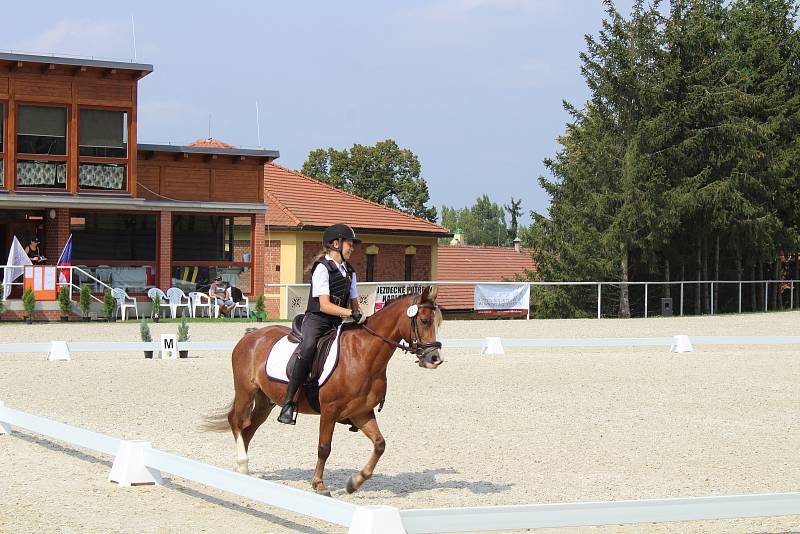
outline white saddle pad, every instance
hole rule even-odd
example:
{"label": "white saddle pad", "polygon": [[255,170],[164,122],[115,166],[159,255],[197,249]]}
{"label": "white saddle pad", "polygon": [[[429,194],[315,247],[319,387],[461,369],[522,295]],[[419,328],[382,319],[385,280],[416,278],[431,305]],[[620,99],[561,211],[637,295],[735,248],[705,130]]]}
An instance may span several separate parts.
{"label": "white saddle pad", "polygon": [[[286,372],[287,362],[299,344],[290,342],[287,336],[284,336],[274,345],[270,352],[265,368],[266,373],[269,379],[281,382],[288,383],[288,378]],[[339,338],[341,331],[341,325],[337,328],[336,335],[325,361],[321,375],[318,381],[319,387],[323,386],[334,370],[338,362],[338,352]]]}

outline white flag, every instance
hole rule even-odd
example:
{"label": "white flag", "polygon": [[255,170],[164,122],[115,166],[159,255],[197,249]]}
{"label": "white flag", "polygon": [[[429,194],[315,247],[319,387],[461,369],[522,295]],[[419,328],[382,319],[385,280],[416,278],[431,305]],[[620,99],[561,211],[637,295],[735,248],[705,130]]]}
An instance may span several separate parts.
{"label": "white flag", "polygon": [[32,265],[32,263],[16,236],[14,236],[6,263],[7,267],[4,268],[3,281],[3,296],[2,300],[6,300],[11,291],[12,286],[10,284],[24,274],[24,266]]}

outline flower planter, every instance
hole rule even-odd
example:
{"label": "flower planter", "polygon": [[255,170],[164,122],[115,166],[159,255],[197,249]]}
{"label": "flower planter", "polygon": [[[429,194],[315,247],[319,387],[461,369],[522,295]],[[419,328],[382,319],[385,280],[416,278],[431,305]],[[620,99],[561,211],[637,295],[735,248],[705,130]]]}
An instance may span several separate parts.
{"label": "flower planter", "polygon": [[188,358],[188,350],[179,350],[179,357],[182,358]]}
{"label": "flower planter", "polygon": [[60,316],[60,321],[63,322],[68,322],[69,320],[69,316],[65,316]]}
{"label": "flower planter", "polygon": [[152,359],[154,351],[144,351],[144,357],[147,359]]}
{"label": "flower planter", "polygon": [[89,322],[91,321],[91,317],[87,316],[86,317],[82,317],[82,321],[85,322]]}

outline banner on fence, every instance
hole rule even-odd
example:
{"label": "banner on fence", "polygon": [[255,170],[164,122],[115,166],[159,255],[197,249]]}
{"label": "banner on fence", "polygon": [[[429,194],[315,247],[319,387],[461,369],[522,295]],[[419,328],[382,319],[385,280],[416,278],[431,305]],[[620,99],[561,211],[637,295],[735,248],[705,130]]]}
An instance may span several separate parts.
{"label": "banner on fence", "polygon": [[496,315],[525,315],[529,312],[530,292],[530,286],[526,284],[476,284],[474,291],[474,309],[477,314]]}
{"label": "banner on fence", "polygon": [[410,283],[403,283],[399,284],[377,284],[374,297],[374,313],[380,310],[389,303],[408,294],[421,294],[423,290],[424,286]]}

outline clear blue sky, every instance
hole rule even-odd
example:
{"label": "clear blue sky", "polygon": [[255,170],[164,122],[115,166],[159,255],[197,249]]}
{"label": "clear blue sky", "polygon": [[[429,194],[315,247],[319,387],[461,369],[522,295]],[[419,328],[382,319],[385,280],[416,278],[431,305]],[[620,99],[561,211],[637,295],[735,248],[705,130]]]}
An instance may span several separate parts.
{"label": "clear blue sky", "polygon": [[[139,99],[139,142],[187,143],[208,136],[208,119],[211,114],[211,136],[239,146],[257,146],[256,100],[261,110],[261,145],[281,152],[280,164],[299,169],[311,148],[332,146],[339,149],[390,138],[419,155],[434,205],[464,207],[484,192],[500,204],[521,196],[524,210],[545,211],[549,201],[535,179],[546,172],[541,159],[554,154],[567,117],[560,101],[584,102],[588,93],[580,75],[578,55],[586,33],[597,33],[603,12],[600,0],[485,0],[230,2],[72,2],[41,0],[35,4],[15,0],[4,3],[5,24],[0,49],[62,55],[85,55],[128,60],[133,58],[132,15],[135,22],[138,61],[154,64],[154,72],[141,81]],[[627,14],[632,0],[623,0],[617,7]]]}

